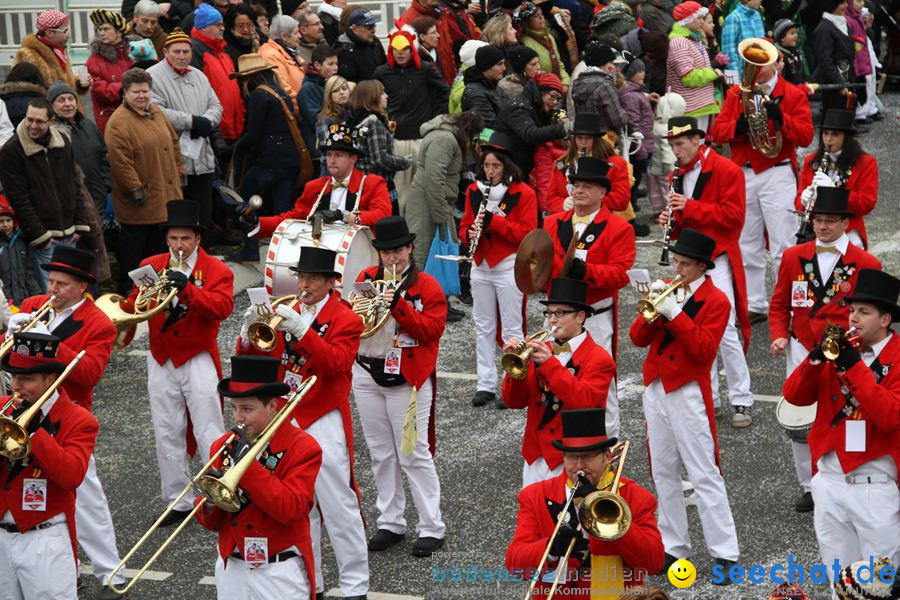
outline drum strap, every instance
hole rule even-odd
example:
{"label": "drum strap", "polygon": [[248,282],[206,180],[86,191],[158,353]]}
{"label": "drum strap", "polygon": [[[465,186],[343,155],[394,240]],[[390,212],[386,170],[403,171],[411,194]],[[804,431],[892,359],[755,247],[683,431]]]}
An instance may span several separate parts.
{"label": "drum strap", "polygon": [[[326,192],[326,190],[330,192],[330,179],[323,187],[316,199],[316,200],[307,216],[307,220],[310,220],[315,213],[319,210],[320,203]],[[353,209],[349,212],[358,212],[360,199],[363,193],[365,178],[366,180],[367,175],[363,173],[359,188],[355,195]],[[348,187],[347,194],[351,193]]]}

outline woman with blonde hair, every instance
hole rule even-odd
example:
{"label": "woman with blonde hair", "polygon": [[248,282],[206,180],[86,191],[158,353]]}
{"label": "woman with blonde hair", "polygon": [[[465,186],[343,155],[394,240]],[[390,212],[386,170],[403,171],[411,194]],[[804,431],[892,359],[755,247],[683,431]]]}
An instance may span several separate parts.
{"label": "woman with blonde hair", "polygon": [[[325,84],[323,106],[317,117],[316,130],[317,143],[320,148],[327,137],[329,126],[334,123],[346,121],[348,114],[348,105],[351,93],[356,84],[339,75],[334,75],[327,80]],[[321,161],[321,175],[327,175],[327,169],[325,161]]]}
{"label": "woman with blonde hair", "polygon": [[488,20],[483,29],[481,39],[489,44],[504,50],[508,47],[518,44],[517,33],[509,14],[501,13]]}

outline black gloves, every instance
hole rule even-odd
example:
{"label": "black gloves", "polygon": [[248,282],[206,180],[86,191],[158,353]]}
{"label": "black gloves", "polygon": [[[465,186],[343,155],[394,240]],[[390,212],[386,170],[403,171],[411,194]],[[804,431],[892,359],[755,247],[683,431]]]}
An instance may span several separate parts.
{"label": "black gloves", "polygon": [[482,221],[482,232],[487,231],[490,225],[493,216],[493,212],[485,211]]}
{"label": "black gloves", "polygon": [[[39,410],[37,412],[28,424],[26,428],[27,432],[32,436],[40,428],[44,420],[44,416],[43,411]],[[27,405],[24,403],[12,413],[11,419],[15,420],[30,408],[31,404]]]}
{"label": "black gloves", "polygon": [[558,558],[564,557],[570,543],[575,538],[577,547],[577,537],[583,537],[581,532],[564,523],[560,527],[551,545],[549,554]]}
{"label": "black gloves", "polygon": [[584,498],[590,494],[594,492],[599,491],[596,487],[592,485],[584,475],[579,476],[579,481],[581,485],[576,489],[574,497],[577,498]]}
{"label": "black gloves", "polygon": [[770,101],[764,104],[768,117],[773,123],[775,131],[779,131],[782,129],[784,122],[784,117],[779,103]]}
{"label": "black gloves", "polygon": [[188,284],[188,277],[180,271],[170,270],[167,275],[168,281],[170,288],[176,289],[180,292],[183,291]]}
{"label": "black gloves", "polygon": [[745,116],[742,112],[737,120],[735,125],[734,136],[742,135],[746,135],[749,131],[749,124]]}
{"label": "black gloves", "polygon": [[192,116],[192,120],[190,136],[192,138],[197,138],[201,137],[206,138],[213,132],[213,126],[209,120],[202,116]]}
{"label": "black gloves", "polygon": [[231,458],[233,464],[239,461],[250,449],[253,444],[242,428],[238,427],[231,428],[231,430],[236,436],[225,449],[225,453]]}
{"label": "black gloves", "polygon": [[333,223],[343,219],[343,212],[340,210],[322,210],[324,211],[319,211],[322,215],[325,223]]}
{"label": "black gloves", "polygon": [[248,233],[257,227],[259,223],[259,218],[256,212],[250,214],[245,216],[240,216],[238,220],[242,230],[246,233]]}
{"label": "black gloves", "polygon": [[143,207],[147,202],[148,198],[145,190],[142,187],[131,190],[131,195],[133,200],[138,207]]}
{"label": "black gloves", "polygon": [[854,345],[850,343],[846,336],[842,336],[839,340],[839,355],[834,361],[835,365],[839,371],[843,372],[853,367],[856,363],[861,361],[860,353]]}
{"label": "black gloves", "polygon": [[586,262],[578,258],[574,258],[572,262],[569,269],[568,273],[566,276],[573,279],[581,280],[585,277],[586,273]]}

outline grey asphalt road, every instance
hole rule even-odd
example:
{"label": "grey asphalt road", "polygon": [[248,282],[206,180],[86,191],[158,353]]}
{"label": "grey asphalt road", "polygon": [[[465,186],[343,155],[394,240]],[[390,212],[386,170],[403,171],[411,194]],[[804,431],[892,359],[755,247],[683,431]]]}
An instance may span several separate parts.
{"label": "grey asphalt road", "polygon": [[[447,545],[439,556],[417,559],[408,555],[415,536],[386,552],[370,555],[371,591],[371,598],[444,598],[477,599],[522,597],[524,585],[495,581],[489,572],[503,567],[505,550],[514,531],[522,460],[519,453],[525,411],[502,411],[489,407],[475,409],[469,404],[474,391],[474,326],[467,307],[465,320],[448,326],[440,349],[437,417],[438,445],[436,460],[440,480],[443,516],[448,528]],[[798,494],[787,437],[774,418],[775,403],[762,400],[755,405],[753,426],[740,431],[729,427],[730,407],[719,421],[719,438],[724,474],[738,531],[742,565],[786,563],[789,554],[806,568],[819,560],[811,515],[798,515],[792,508]],[[146,339],[115,355],[96,393],[95,409],[102,426],[96,453],[98,470],[109,498],[120,551],[125,553],[164,507],[159,495],[159,480],[146,394]],[[138,584],[130,598],[214,598],[216,589],[212,583],[216,535],[192,523],[153,568],[153,577]],[[898,192],[900,185],[896,147],[900,126],[892,115],[861,138],[865,148],[880,160],[881,190],[878,207],[866,220],[872,247],[890,272],[900,273],[900,234],[897,229]],[[618,363],[623,435],[633,442],[625,474],[653,491],[648,469],[640,391],[640,371],[644,353],[627,342],[627,333],[620,340]],[[763,599],[774,585],[749,583],[720,589],[709,582],[712,560],[706,551],[695,507],[689,509],[694,563],[700,575],[686,597]],[[767,325],[755,325],[748,356],[754,394],[779,397],[784,377],[784,360],[769,355]],[[374,534],[376,493],[365,443],[356,420],[356,464],[366,518]],[[239,317],[247,303],[246,294],[239,294],[236,312],[223,324],[218,343],[226,363],[239,329]],[[670,275],[657,264],[659,249],[641,248],[635,265],[650,268],[652,277]],[[629,289],[621,295],[620,327],[628,330],[638,296]],[[336,564],[329,546],[324,549],[326,590],[337,588]],[[539,306],[535,297],[528,303],[531,329],[540,325]],[[80,597],[94,598],[101,586],[90,576]],[[885,95],[889,113],[897,112],[900,96]],[[828,598],[824,586],[807,586],[816,598]],[[652,577],[650,582],[674,592],[665,577]],[[417,519],[409,500],[407,519],[413,525]],[[477,567],[479,581],[466,581]],[[138,560],[150,555],[147,549],[138,554]]]}

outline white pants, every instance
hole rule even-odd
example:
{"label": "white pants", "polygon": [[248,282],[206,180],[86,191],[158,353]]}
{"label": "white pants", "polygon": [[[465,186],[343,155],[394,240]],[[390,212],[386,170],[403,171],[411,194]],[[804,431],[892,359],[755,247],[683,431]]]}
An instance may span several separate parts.
{"label": "white pants", "polygon": [[834,582],[831,566],[837,558],[843,568],[856,561],[866,560],[871,556],[885,555],[895,566],[900,558],[900,495],[896,482],[851,484],[846,482],[843,475],[819,472],[812,478],[811,490],[815,505],[814,524],[824,566],[828,566],[829,581]]}
{"label": "white pants", "polygon": [[[719,347],[719,354],[724,364],[728,386],[729,401],[734,406],[753,406],[754,399],[750,391],[750,376],[745,356],[736,325],[736,316],[733,275],[727,254],[723,254],[715,259],[715,268],[707,272],[716,287],[727,296],[731,305],[731,311],[729,321]],[[719,388],[718,359],[713,362],[711,373],[711,385],[714,402],[718,406]]]}
{"label": "white pants", "polygon": [[[613,314],[613,307],[603,312],[592,316],[587,319],[584,326],[595,342],[606,350],[612,358],[613,354],[613,337],[614,333]],[[620,428],[619,404],[617,394],[617,381],[615,377],[610,383],[605,412],[605,421],[606,433],[608,437],[618,437]]]}
{"label": "white pants", "polygon": [[765,232],[768,232],[768,246],[773,265],[773,271],[777,275],[782,254],[785,249],[795,244],[799,220],[793,212],[797,186],[797,182],[790,163],[771,167],[756,175],[750,167],[743,167],[746,184],[746,210],[745,221],[740,238],[740,243],[746,276],[749,311],[757,313],[768,313],[768,295],[766,291],[766,279]]}
{"label": "white pants", "polygon": [[338,566],[341,590],[345,596],[365,595],[368,591],[368,558],[366,540],[360,505],[356,494],[350,486],[350,460],[340,411],[336,409],[319,418],[304,430],[318,442],[322,450],[322,464],[315,483],[315,505],[310,512],[310,531],[315,562],[317,591],[324,591],[324,579],[321,566],[321,521],[324,521],[335,555]]}
{"label": "white pants", "polygon": [[[106,497],[97,473],[94,455],[92,454],[89,460],[88,467],[83,481],[77,489],[75,514],[78,543],[83,549],[92,563],[93,574],[106,586],[109,576],[120,561],[117,547],[114,527]],[[125,579],[120,571],[112,582],[118,585],[124,583]]]}
{"label": "white pants", "polygon": [[10,533],[0,529],[0,600],[77,600],[77,570],[67,526],[64,518],[58,523],[42,530],[32,530],[25,533]]}
{"label": "white pants", "polygon": [[398,534],[406,534],[405,497],[400,471],[406,476],[418,515],[417,533],[419,537],[444,538],[446,528],[441,518],[440,503],[440,484],[428,443],[428,429],[432,400],[432,382],[428,378],[417,393],[417,418],[418,438],[414,451],[408,456],[401,452],[402,428],[409,403],[412,389],[408,384],[394,387],[380,387],[362,367],[353,363],[353,391],[370,456],[378,495],[376,506],[379,512],[377,527]]}
{"label": "white pants", "polygon": [[682,463],[694,488],[703,532],[708,550],[714,558],[737,560],[739,551],[735,526],[728,499],[724,480],[715,462],[714,442],[701,392],[698,383],[689,383],[666,395],[659,378],[645,389],[643,397],[653,479],[659,499],[658,522],[666,552],[678,558],[690,557],[691,549],[687,516],[680,473]]}
{"label": "white pants", "polygon": [[[217,391],[218,377],[211,356],[206,352],[201,352],[176,369],[170,359],[160,366],[152,356],[148,353],[148,394],[152,421],[154,429],[157,456],[160,472],[162,499],[169,504],[189,483],[189,459],[185,445],[188,413],[191,419],[193,434],[197,440],[198,454],[206,461],[212,443],[224,433],[223,416]],[[174,509],[183,511],[191,510],[193,502],[193,493],[189,492]]]}
{"label": "white pants", "polygon": [[[790,441],[795,471],[801,488],[804,493],[811,491],[812,467],[812,459],[808,443],[796,442],[792,437]],[[786,377],[789,377],[796,367],[804,360],[808,353],[804,346],[797,340],[791,337],[785,350],[786,362]]]}
{"label": "white pants", "polygon": [[553,469],[550,469],[543,457],[538,457],[533,463],[529,464],[526,461],[523,465],[523,488],[534,483],[541,481],[560,475],[563,471],[563,467],[562,463]]}
{"label": "white pants", "polygon": [[523,329],[522,303],[524,294],[516,287],[514,273],[515,255],[511,255],[492,268],[488,267],[485,260],[481,266],[472,264],[471,275],[471,289],[473,300],[472,314],[476,330],[477,382],[477,391],[496,393],[498,383],[496,357],[497,312],[499,307],[501,330],[501,338],[505,341],[513,337],[522,337]]}
{"label": "white pants", "polygon": [[218,600],[270,600],[274,598],[305,600],[310,596],[309,582],[303,560],[299,556],[282,562],[270,563],[264,568],[249,569],[241,559],[228,558],[227,566],[219,555],[215,567],[215,576]]}
{"label": "white pants", "polygon": [[394,140],[394,151],[396,156],[412,156],[412,164],[408,169],[397,171],[394,175],[394,184],[398,194],[398,207],[402,215],[406,203],[409,191],[416,173],[416,159],[418,152],[421,139],[415,139],[413,140]]}

